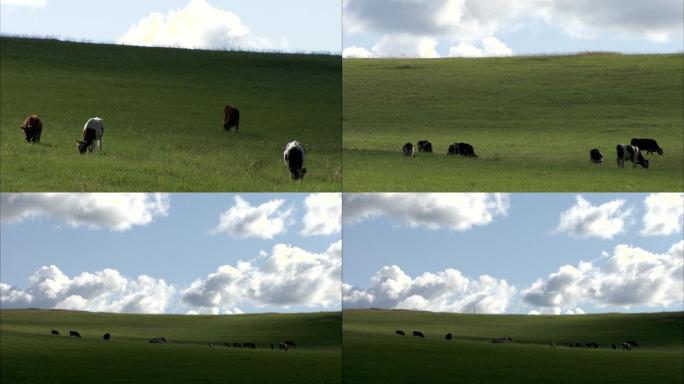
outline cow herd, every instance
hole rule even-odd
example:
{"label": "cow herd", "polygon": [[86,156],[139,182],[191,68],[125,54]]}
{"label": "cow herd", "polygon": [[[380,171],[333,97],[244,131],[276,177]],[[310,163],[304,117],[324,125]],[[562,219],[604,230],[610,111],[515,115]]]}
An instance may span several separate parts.
{"label": "cow herd", "polygon": [[[94,153],[102,150],[104,131],[104,124],[102,119],[98,117],[92,117],[87,120],[82,130],[82,138],[76,140],[79,154]],[[302,180],[307,170],[303,167],[305,155],[304,148],[300,142],[296,141],[292,141],[287,144],[283,153],[285,164],[289,170],[291,179],[294,180]],[[30,143],[39,143],[43,128],[43,122],[37,114],[32,114],[25,118],[20,128],[23,131],[25,140]],[[234,126],[236,134],[239,130],[240,114],[238,109],[230,105],[225,105],[223,111],[223,130],[230,131]]]}
{"label": "cow herd", "polygon": [[[72,330],[69,331],[69,336],[71,337],[82,338],[80,332]],[[101,337],[106,341],[110,340],[111,336],[111,334],[110,333],[106,333]],[[60,336],[60,332],[57,330],[53,329],[52,331],[51,329],[51,335],[58,336]]]}
{"label": "cow herd", "polygon": [[[412,332],[412,336],[415,337],[421,338],[425,338],[425,336],[422,331],[413,330]],[[450,341],[454,338],[452,333],[448,333],[444,336],[445,340]],[[404,336],[406,335],[404,331],[402,330],[395,330],[395,335]]]}
{"label": "cow herd", "polygon": [[[663,154],[663,149],[657,144],[656,140],[648,138],[632,138],[629,144],[619,144],[616,146],[617,158],[617,164],[619,168],[624,168],[625,164],[625,161],[631,161],[634,168],[635,167],[640,166],[643,168],[649,168],[649,160],[643,156],[642,151],[644,151],[648,154],[657,153],[662,156]],[[590,150],[590,161],[595,164],[601,164],[603,161],[603,155],[597,147]]]}
{"label": "cow herd", "polygon": [[[431,141],[427,140],[419,140],[415,146],[410,142],[405,143],[402,148],[403,155],[406,157],[415,157],[416,148],[418,152],[429,153],[433,153],[433,146]],[[472,157],[477,158],[477,156],[472,145],[465,143],[454,143],[449,145],[446,155],[449,156],[454,156],[459,155],[465,157]]]}
{"label": "cow herd", "polygon": [[[573,342],[567,342],[562,345],[571,348],[578,348],[599,349],[600,345],[595,342],[587,342],[583,343],[577,342],[571,343]],[[638,347],[640,346],[638,342],[634,340],[626,340],[621,345],[623,351],[631,351],[633,347]],[[618,349],[618,344],[611,344],[611,349],[616,350]],[[554,348],[559,345],[554,342],[550,342],[550,346]]]}

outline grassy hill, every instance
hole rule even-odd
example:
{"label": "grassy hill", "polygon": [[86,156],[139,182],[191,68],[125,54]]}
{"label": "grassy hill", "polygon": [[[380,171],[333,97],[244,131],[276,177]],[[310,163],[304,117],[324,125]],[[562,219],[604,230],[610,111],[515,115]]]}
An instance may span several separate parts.
{"label": "grassy hill", "polygon": [[[345,383],[414,383],[418,382],[499,383],[681,383],[684,377],[684,316],[683,312],[640,314],[613,314],[552,316],[451,314],[393,310],[344,310],[343,315],[343,379]],[[561,344],[568,342],[598,342],[600,349],[569,348],[564,346],[550,347],[551,340]],[[612,350],[611,343],[619,344],[627,339],[638,341],[641,346],[631,351]],[[513,337],[513,344],[492,344],[491,339],[499,336]],[[413,330],[422,331],[427,338],[421,339],[410,336]],[[454,336],[454,340],[447,342],[443,336],[450,331]],[[399,328],[408,334],[403,337],[393,333]]]}
{"label": "grassy hill", "polygon": [[[46,383],[272,383],[339,383],[341,372],[341,313],[273,314],[206,316],[113,314],[47,310],[1,310],[0,315],[0,374],[1,382]],[[285,339],[294,340],[298,346],[287,351],[271,350],[270,344]],[[258,349],[226,348],[224,342],[254,342]],[[168,344],[149,344],[149,338],[162,336],[168,338]],[[69,330],[77,330],[83,336],[79,339],[67,336]],[[101,337],[106,332],[111,332],[112,340],[104,341]],[[49,334],[52,329],[60,330],[60,337]],[[210,341],[217,345],[212,349],[207,345]]]}
{"label": "grassy hill", "polygon": [[[602,54],[596,55],[462,59],[345,59],[343,65],[343,131],[344,191],[682,191],[684,187],[684,54],[634,55]],[[651,156],[651,169],[618,169],[616,163],[616,144],[630,142],[632,137],[655,138],[664,150],[664,156]],[[432,140],[435,154],[418,154],[415,159],[403,158],[401,148],[405,142],[416,142],[422,139]],[[446,158],[447,146],[455,141],[473,144],[479,159]],[[589,150],[598,147],[604,155],[605,163],[598,166],[589,163]]]}
{"label": "grassy hill", "polygon": [[[207,51],[92,44],[1,37],[0,42],[0,157],[1,191],[337,191],[341,182],[341,60],[338,56]],[[94,156],[79,156],[74,140],[80,138],[84,122],[93,115],[103,118],[105,126],[103,152]],[[292,182],[282,160],[283,149],[290,140],[301,141],[307,150],[307,176],[302,183]],[[27,145],[19,128],[25,116],[36,112],[45,121],[40,145]],[[226,103],[237,106],[241,112],[240,135],[222,131],[223,107]]]}

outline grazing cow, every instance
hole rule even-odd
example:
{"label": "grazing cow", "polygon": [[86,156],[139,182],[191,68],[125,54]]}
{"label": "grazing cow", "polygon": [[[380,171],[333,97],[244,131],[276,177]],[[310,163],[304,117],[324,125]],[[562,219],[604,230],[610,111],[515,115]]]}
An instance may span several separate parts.
{"label": "grazing cow", "polygon": [[573,346],[573,344],[571,343],[566,343],[566,347],[567,346],[572,348]]}
{"label": "grazing cow", "polygon": [[647,138],[632,138],[631,143],[632,146],[635,146],[647,152],[647,154],[652,154],[650,153],[655,152],[662,156],[663,154],[663,149],[657,144],[656,140]]}
{"label": "grazing cow", "polygon": [[224,130],[230,130],[230,128],[235,127],[235,132],[238,133],[239,129],[239,124],[240,114],[238,109],[229,105],[225,105],[223,113],[223,126]]}
{"label": "grazing cow", "polygon": [[415,149],[412,143],[408,142],[404,144],[402,148],[404,156],[407,157],[415,157]]}
{"label": "grazing cow", "polygon": [[618,349],[617,348],[616,344],[612,344],[612,349],[614,350]]}
{"label": "grazing cow", "polygon": [[642,155],[639,148],[635,146],[622,144],[618,144],[616,148],[617,154],[617,163],[619,168],[624,168],[625,159],[632,162],[634,168],[638,164],[645,168],[649,168],[649,160],[645,159]]}
{"label": "grazing cow", "polygon": [[71,330],[70,332],[69,330],[69,336],[77,337],[80,338],[81,336],[79,332]]}
{"label": "grazing cow", "polygon": [[36,143],[40,143],[40,138],[42,131],[42,122],[38,115],[28,115],[20,127],[24,132],[26,142]]}
{"label": "grazing cow", "polygon": [[61,334],[56,330],[51,330],[51,334],[54,335],[60,336],[59,335]]}
{"label": "grazing cow", "polygon": [[243,346],[239,343],[233,343],[233,347],[240,348]]}
{"label": "grazing cow", "polygon": [[279,349],[282,350],[287,351],[288,349],[288,345],[284,342],[280,342],[279,345]]}
{"label": "grazing cow", "polygon": [[632,347],[629,343],[625,342],[624,341],[622,348],[624,352],[624,350],[631,351]]}
{"label": "grazing cow", "polygon": [[508,337],[494,337],[496,338],[492,339],[492,343],[510,343],[512,342],[512,338]]}
{"label": "grazing cow", "polygon": [[81,154],[83,154],[87,151],[93,153],[96,149],[101,150],[103,140],[104,128],[102,119],[96,117],[88,119],[83,129],[83,140],[76,140],[78,144],[78,149]]}
{"label": "grazing cow", "polygon": [[290,340],[285,340],[284,343],[290,347],[296,347],[296,345],[294,341]]}
{"label": "grazing cow", "polygon": [[426,140],[421,140],[417,142],[418,151],[421,152],[432,153],[433,151],[432,144],[430,141]]}
{"label": "grazing cow", "polygon": [[448,149],[447,155],[460,155],[466,157],[473,157],[477,158],[478,157],[475,153],[472,145],[465,143],[454,143],[449,146]]}
{"label": "grazing cow", "polygon": [[168,341],[164,338],[166,337],[154,337],[149,340],[149,343],[153,343],[158,344],[166,343]]}
{"label": "grazing cow", "polygon": [[246,348],[255,349],[256,347],[257,346],[253,343],[243,343],[243,347]]}
{"label": "grazing cow", "polygon": [[423,338],[425,337],[423,333],[419,331],[413,331],[413,336],[415,337],[419,337]]}
{"label": "grazing cow", "polygon": [[303,166],[305,158],[305,154],[303,146],[297,141],[293,141],[289,142],[285,148],[283,155],[286,166],[288,167],[291,174],[291,180],[302,180],[307,171]]}
{"label": "grazing cow", "polygon": [[590,150],[590,161],[593,163],[597,164],[601,164],[603,161],[603,156],[599,150],[600,149],[595,148]]}
{"label": "grazing cow", "polygon": [[109,333],[105,333],[103,336],[103,340],[107,341],[110,340],[111,336],[111,334]]}
{"label": "grazing cow", "polygon": [[445,335],[445,339],[448,340],[452,340],[453,336],[452,333],[448,333]]}
{"label": "grazing cow", "polygon": [[403,330],[396,330],[395,333],[397,335],[405,336],[405,334]]}
{"label": "grazing cow", "polygon": [[634,340],[630,340],[626,341],[630,346],[634,347],[638,347],[640,346],[638,342]]}
{"label": "grazing cow", "polygon": [[579,348],[583,347],[583,344],[578,342],[576,342],[575,345],[575,347]]}

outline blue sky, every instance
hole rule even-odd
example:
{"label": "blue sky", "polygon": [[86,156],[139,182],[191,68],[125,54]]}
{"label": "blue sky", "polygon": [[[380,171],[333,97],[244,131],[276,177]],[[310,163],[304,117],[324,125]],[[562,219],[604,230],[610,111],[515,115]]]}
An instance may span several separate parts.
{"label": "blue sky", "polygon": [[[238,17],[241,25],[248,28],[249,33],[232,42],[245,48],[264,49],[276,49],[290,51],[340,52],[341,40],[341,4],[335,0],[298,0],[285,2],[265,0],[200,0],[198,11],[189,16],[197,18],[192,27],[202,33],[192,34],[181,27],[180,31],[193,41],[198,47],[213,48],[212,43],[222,38],[211,34],[230,34],[238,28],[231,18],[217,16],[218,10],[227,11]],[[182,11],[194,0],[152,0],[140,1],[132,0],[110,1],[62,0],[2,0],[0,22],[3,34],[22,34],[101,42],[115,42],[131,28],[153,13],[160,13],[167,17],[171,11]],[[183,46],[183,41],[168,37],[160,38],[156,42],[170,45]],[[167,29],[159,28],[158,33],[169,31],[170,22]],[[206,8],[203,3],[215,9]]]}
{"label": "blue sky", "polygon": [[[581,261],[593,261],[595,268],[583,275],[595,276],[581,283],[590,286],[609,280],[609,274],[599,267],[608,263],[610,257],[629,252],[625,250],[615,251],[615,246],[622,245],[642,249],[655,254],[665,254],[682,240],[681,224],[684,201],[680,195],[673,204],[659,210],[653,208],[648,220],[652,227],[645,231],[643,220],[648,210],[645,204],[646,194],[581,194],[588,205],[579,205],[576,194],[508,194],[507,204],[497,205],[506,213],[494,213],[490,221],[481,218],[496,210],[496,205],[488,209],[462,208],[456,220],[445,219],[455,211],[425,197],[419,197],[413,201],[398,201],[388,195],[387,208],[380,208],[366,218],[350,220],[347,213],[358,204],[366,208],[354,208],[361,212],[371,205],[378,207],[383,204],[377,196],[373,202],[349,201],[349,194],[345,198],[344,251],[344,282],[366,293],[376,291],[374,296],[383,296],[382,289],[371,282],[371,277],[385,267],[396,265],[406,275],[414,279],[427,272],[437,274],[447,269],[454,269],[474,281],[484,274],[504,281],[510,286],[516,287],[518,297],[539,278],[548,283],[549,275],[566,265],[579,266]],[[639,297],[626,305],[615,305],[616,299],[566,296],[557,306],[532,305],[513,296],[507,298],[504,312],[552,311],[557,307],[563,312],[580,308],[584,311],[630,311],[672,309],[682,309],[681,295],[667,306],[658,304]],[[396,300],[378,300],[374,303],[359,301],[348,306],[366,306],[413,307],[408,304],[399,305]],[[403,298],[427,289],[414,281],[412,286],[408,282]],[[682,292],[681,267],[682,255],[671,257],[678,264],[679,281],[669,281]],[[559,229],[561,214],[572,207],[577,208],[566,215],[566,225]],[[671,222],[668,230],[654,230],[657,223],[667,221]],[[460,220],[470,226],[464,230],[453,230]],[[423,298],[449,301],[449,297],[427,295]],[[447,302],[441,306],[428,304],[425,309],[450,308]],[[414,221],[418,211],[423,211],[423,221]],[[400,280],[394,275],[381,282]],[[429,229],[426,225],[439,225],[438,229]],[[430,284],[443,284],[440,278]],[[557,293],[547,288],[547,294],[552,295]],[[496,312],[500,307],[488,307]],[[452,302],[454,308],[461,308]]]}
{"label": "blue sky", "polygon": [[[175,194],[167,196],[160,204],[149,198],[144,205],[133,203],[124,208],[106,209],[94,199],[84,208],[62,196],[40,200],[40,196],[24,195],[21,201],[10,199],[11,195],[3,194],[3,220],[1,238],[1,283],[21,289],[30,289],[29,276],[42,267],[54,265],[65,275],[72,278],[84,272],[93,273],[111,268],[130,280],[142,275],[164,280],[166,284],[173,286],[178,296],[198,278],[206,283],[208,276],[223,265],[237,266],[239,261],[250,261],[254,267],[241,273],[254,280],[267,279],[270,272],[263,267],[273,258],[279,257],[301,268],[301,278],[320,279],[323,286],[334,285],[339,292],[339,280],[312,274],[313,266],[331,272],[339,260],[325,252],[340,239],[339,229],[310,230],[310,235],[302,235],[309,207],[305,204],[308,194]],[[237,308],[244,312],[259,311],[303,311],[339,309],[339,300],[330,299],[329,291],[304,300],[282,301],[276,305],[267,298],[255,299],[241,298],[242,293],[233,292],[236,298],[225,298],[217,307],[220,312]],[[212,308],[170,300],[165,312],[208,311]],[[320,256],[321,260],[307,261],[313,264],[297,264],[296,248]],[[218,230],[221,215],[232,208],[234,214],[226,220],[226,225]],[[300,277],[281,270],[280,274],[295,281]],[[246,205],[238,208],[235,197],[240,195]],[[282,249],[275,253],[274,246],[282,244]],[[113,294],[107,301],[114,301],[118,296]],[[324,215],[319,220],[335,220]],[[86,308],[95,308],[91,302]],[[60,205],[65,208],[61,210],[54,205]],[[274,286],[280,283],[271,281]]]}

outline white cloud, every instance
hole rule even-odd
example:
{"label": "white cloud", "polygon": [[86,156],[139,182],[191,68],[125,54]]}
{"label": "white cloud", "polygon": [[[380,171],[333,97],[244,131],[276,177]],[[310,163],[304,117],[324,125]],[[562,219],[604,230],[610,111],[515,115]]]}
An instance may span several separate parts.
{"label": "white cloud", "polygon": [[123,193],[1,193],[0,198],[0,216],[2,223],[9,224],[19,223],[29,219],[40,217],[48,217],[72,227],[78,227],[83,226],[95,229],[106,228],[117,231],[125,231],[136,225],[145,225],[151,223],[156,217],[168,215],[169,197],[165,194]]}
{"label": "white cloud", "polygon": [[567,210],[561,213],[559,223],[554,232],[561,232],[569,234],[571,236],[583,238],[595,237],[603,239],[612,239],[614,236],[624,232],[627,220],[631,214],[631,209],[622,210],[625,200],[619,199],[602,204],[598,206],[594,206],[578,194],[576,204]]}
{"label": "white cloud", "polygon": [[476,225],[485,225],[491,223],[496,216],[506,215],[509,207],[509,196],[505,194],[461,193],[368,193],[364,194],[344,194],[344,217],[345,223],[352,224],[375,217],[385,215],[411,227],[424,227],[430,229],[446,228],[455,231],[465,231]]}
{"label": "white cloud", "polygon": [[684,194],[680,193],[654,193],[647,196],[644,202],[646,212],[642,220],[644,226],[640,233],[644,236],[659,236],[670,235],[682,231],[684,216]]}
{"label": "white cloud", "polygon": [[213,49],[246,49],[257,50],[272,49],[273,45],[268,39],[256,37],[250,34],[249,28],[234,14],[228,11],[213,7],[205,0],[191,0],[183,9],[169,11],[166,15],[156,12],[150,14],[131,27],[125,34],[118,39],[118,43],[127,45],[150,46],[165,46],[186,48]]}
{"label": "white cloud", "polygon": [[376,54],[364,48],[355,46],[351,46],[344,49],[341,55],[345,58],[374,58]]}
{"label": "white cloud", "polygon": [[213,233],[223,233],[233,237],[255,237],[265,239],[271,239],[276,235],[282,234],[286,232],[286,222],[292,214],[292,209],[281,209],[285,202],[283,199],[275,199],[255,207],[241,197],[236,195],[235,200],[235,205],[221,215],[219,221],[218,225],[214,228]]}
{"label": "white cloud", "polygon": [[342,201],[340,193],[318,193],[310,194],[305,200],[306,213],[303,218],[304,227],[301,232],[302,236],[325,235],[329,235],[335,233],[339,233],[341,229]]}
{"label": "white cloud", "polygon": [[449,51],[449,56],[456,57],[492,57],[511,56],[513,53],[511,49],[495,37],[491,36],[481,39],[482,48],[478,48],[466,42],[462,42],[456,46],[452,46]]}
{"label": "white cloud", "polygon": [[400,267],[395,265],[382,267],[371,279],[372,285],[369,289],[356,288],[345,284],[343,301],[345,308],[363,308],[376,307],[451,312],[503,313],[516,293],[516,288],[509,284],[504,280],[485,275],[475,279],[464,276],[459,270],[449,269],[435,273],[425,273],[413,279],[402,271]]}
{"label": "white cloud", "polygon": [[64,274],[56,265],[42,267],[33,273],[29,279],[31,286],[25,290],[0,283],[1,292],[0,303],[3,308],[26,307],[30,306],[35,307],[106,312],[153,313],[160,313],[164,312],[175,293],[175,289],[163,280],[141,275],[134,279],[130,279],[123,276],[116,270],[108,269],[93,273],[84,272],[77,276],[71,278]]}
{"label": "white cloud", "polygon": [[0,0],[0,5],[7,6],[23,6],[37,8],[41,8],[47,6],[48,0]]}
{"label": "white cloud", "polygon": [[233,265],[225,265],[218,268],[216,272],[210,274],[204,279],[198,279],[187,289],[182,292],[182,303],[202,312],[217,313],[236,306],[247,305],[259,307],[273,305],[287,308],[294,305],[312,307],[318,306],[327,307],[339,307],[341,300],[340,294],[341,274],[341,240],[332,244],[324,253],[318,254],[285,244],[278,244],[274,246],[270,255],[262,256],[250,261],[240,261]]}
{"label": "white cloud", "polygon": [[392,35],[384,35],[371,49],[374,55],[380,57],[407,57],[430,58],[437,58],[439,55],[436,50],[438,43],[436,39],[429,37],[414,36],[407,34],[394,34]]}
{"label": "white cloud", "polygon": [[545,279],[539,279],[522,292],[522,301],[536,310],[551,311],[559,313],[566,308],[575,308],[570,313],[583,313],[576,308],[576,304],[591,304],[598,307],[616,307],[629,308],[635,306],[660,307],[681,306],[684,296],[683,268],[684,262],[684,240],[673,245],[665,254],[653,253],[640,248],[622,244],[615,247],[612,255],[603,255],[600,260],[592,262],[581,262],[576,266],[564,265]]}

